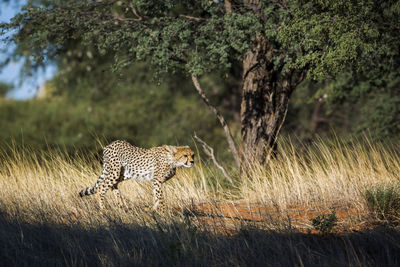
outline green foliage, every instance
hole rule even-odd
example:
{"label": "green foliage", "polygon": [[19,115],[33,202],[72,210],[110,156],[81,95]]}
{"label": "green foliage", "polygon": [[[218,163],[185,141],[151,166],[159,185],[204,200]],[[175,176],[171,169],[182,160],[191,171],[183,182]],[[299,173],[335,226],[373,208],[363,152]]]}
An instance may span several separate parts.
{"label": "green foliage", "polygon": [[[288,112],[287,127],[289,131],[296,131],[298,136],[302,137],[306,136],[311,137],[312,120],[319,119],[319,126],[316,133],[323,136],[332,129],[340,136],[344,136],[350,133],[354,136],[367,134],[374,140],[383,140],[389,138],[395,138],[399,137],[400,131],[400,77],[398,72],[388,72],[375,77],[367,77],[360,75],[354,75],[354,73],[346,73],[337,76],[333,79],[325,80],[321,82],[309,81],[305,82],[298,87],[292,98],[291,107]],[[321,102],[320,109],[316,110],[319,101]],[[317,114],[316,118],[312,117]]]}
{"label": "green foliage", "polygon": [[331,110],[345,102],[350,103],[353,107],[357,107],[361,116],[352,120],[354,129],[359,132],[367,131],[377,138],[385,138],[398,136],[400,128],[400,77],[398,72],[390,72],[366,78],[362,76],[354,76],[347,74],[339,76],[334,80],[320,87],[316,95],[319,96],[325,93],[328,97],[325,100]]}
{"label": "green foliage", "polygon": [[[1,24],[0,28],[8,30],[18,28],[18,33],[14,36],[14,40],[19,46],[19,53],[31,54],[34,61],[40,62],[62,52],[71,40],[80,39],[84,46],[93,46],[103,55],[110,54],[114,56],[115,68],[121,68],[129,65],[136,60],[145,60],[152,63],[158,74],[180,70],[188,71],[197,75],[214,70],[231,66],[231,59],[242,54],[250,48],[250,42],[256,37],[255,32],[260,31],[261,25],[255,15],[250,13],[224,15],[221,11],[222,2],[205,1],[181,4],[173,1],[104,1],[100,2],[84,1],[51,1],[51,5],[44,8],[40,5],[28,4],[22,13],[16,16],[10,24]],[[185,15],[200,15],[200,20],[193,20]]]}
{"label": "green foliage", "polygon": [[291,16],[287,18],[280,29],[278,37],[282,44],[289,49],[298,49],[303,52],[296,57],[292,64],[301,68],[309,66],[309,74],[314,78],[320,80],[333,75],[340,74],[345,66],[351,66],[351,70],[364,71],[370,71],[377,68],[373,63],[378,62],[381,55],[389,55],[398,62],[399,51],[394,44],[398,42],[398,10],[393,8],[399,3],[395,1],[339,1],[308,1],[304,2],[294,1],[287,7]]}
{"label": "green foliage", "polygon": [[19,44],[19,53],[30,53],[38,62],[61,52],[71,40],[80,39],[85,46],[93,46],[103,55],[108,54],[113,55],[118,68],[126,66],[137,60],[145,60],[152,63],[158,73],[172,72],[178,70],[183,70],[197,75],[228,68],[254,46],[256,38],[266,37],[273,52],[268,57],[272,56],[273,66],[283,74],[298,69],[308,69],[310,76],[319,79],[342,72],[344,65],[358,71],[369,71],[375,67],[370,64],[380,59],[390,62],[398,62],[399,53],[398,22],[398,1],[332,1],[288,1],[283,4],[266,2],[260,4],[257,8],[246,2],[235,4],[233,12],[225,12],[223,1],[211,1],[207,0],[190,2],[137,0],[133,1],[72,1],[51,1],[40,4],[28,4],[22,13],[18,14],[10,24],[1,24],[0,28],[7,30],[14,29],[18,30],[13,40]]}
{"label": "green foliage", "polygon": [[366,190],[363,196],[365,199],[367,206],[371,212],[376,217],[381,220],[388,220],[390,221],[398,218],[398,216],[400,213],[400,191],[398,186],[391,185],[387,186],[383,185],[378,185],[370,189]]}
{"label": "green foliage", "polygon": [[337,223],[338,220],[336,216],[335,211],[332,211],[332,213],[328,215],[325,214],[319,215],[315,218],[311,220],[312,224],[315,229],[319,231],[323,234],[327,234],[332,232],[334,227],[338,224]]}
{"label": "green foliage", "polygon": [[195,130],[199,136],[209,140],[224,157],[230,153],[221,148],[225,147],[223,134],[214,118],[199,99],[175,94],[174,98],[170,97],[170,89],[164,86],[152,86],[145,91],[137,92],[133,95],[116,94],[102,100],[98,99],[94,100],[60,97],[54,97],[24,101],[2,100],[0,107],[0,127],[5,130],[0,132],[1,148],[6,149],[12,141],[19,145],[25,144],[37,150],[53,147],[65,146],[66,150],[73,152],[78,149],[98,150],[97,138],[105,142],[120,139],[125,139],[136,145],[146,147],[164,144],[184,144],[193,145],[192,135]]}
{"label": "green foliage", "polygon": [[396,88],[394,91],[384,92],[374,97],[367,99],[365,105],[363,105],[362,110],[364,115],[362,123],[360,127],[361,130],[367,130],[373,133],[374,136],[381,138],[395,137],[399,135],[400,131],[400,88]]}
{"label": "green foliage", "polygon": [[[324,99],[325,131],[335,128],[336,132],[359,132],[368,131],[380,138],[399,136],[400,104],[398,70],[400,66],[399,45],[399,1],[298,1],[274,2],[264,1],[257,7],[245,1],[234,3],[233,12],[225,12],[224,1],[157,1],[139,0],[75,1],[38,0],[29,2],[19,14],[9,23],[0,24],[0,32],[15,30],[12,40],[17,44],[14,57],[26,56],[28,68],[44,66],[49,59],[55,61],[59,69],[51,95],[94,102],[97,107],[97,101],[126,99],[126,106],[148,106],[147,111],[135,112],[134,120],[141,116],[150,117],[154,121],[162,122],[165,116],[174,117],[171,113],[167,115],[162,112],[173,103],[176,98],[180,105],[174,104],[178,113],[174,118],[189,116],[181,107],[186,106],[187,110],[197,106],[191,87],[182,85],[189,74],[208,74],[204,88],[216,81],[227,85],[207,93],[214,104],[221,105],[230,120],[239,114],[241,90],[231,90],[240,86],[241,69],[240,62],[245,54],[253,48],[259,38],[267,38],[269,53],[259,59],[270,61],[269,67],[277,72],[276,83],[282,82],[278,78],[290,75],[295,79],[301,71],[307,71],[309,77],[318,81],[303,84],[299,93],[293,96],[293,111],[289,110],[288,123],[290,130],[299,127],[308,133],[315,100],[327,94]],[[164,78],[162,87],[153,87],[148,93],[148,80],[159,82]],[[157,99],[173,97],[169,101],[154,103],[151,94],[155,94]],[[201,113],[191,112],[196,121],[201,121]],[[186,123],[181,132],[188,131],[190,123]],[[167,91],[156,92],[168,83]],[[137,61],[144,61],[145,67],[138,65]],[[354,110],[363,115],[356,116]]]}

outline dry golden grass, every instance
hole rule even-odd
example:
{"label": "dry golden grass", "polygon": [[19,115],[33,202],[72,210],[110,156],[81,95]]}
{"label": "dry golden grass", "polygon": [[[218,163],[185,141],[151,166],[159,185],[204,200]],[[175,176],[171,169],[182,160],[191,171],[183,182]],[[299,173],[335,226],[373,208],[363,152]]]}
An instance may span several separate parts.
{"label": "dry golden grass", "polygon": [[395,184],[400,182],[399,172],[400,168],[399,148],[398,144],[392,144],[389,149],[389,145],[375,144],[368,142],[348,144],[337,142],[328,144],[321,141],[313,147],[300,153],[291,144],[284,144],[278,157],[269,164],[268,168],[255,167],[249,179],[244,179],[240,187],[241,191],[241,198],[250,201],[273,203],[283,208],[289,205],[311,205],[315,203],[349,202],[359,206],[363,206],[362,192],[377,184]]}
{"label": "dry golden grass", "polygon": [[[104,216],[98,210],[97,199],[96,195],[80,198],[78,194],[84,187],[93,186],[101,172],[101,163],[94,162],[92,157],[70,159],[64,155],[54,154],[45,154],[38,156],[27,151],[23,153],[14,153],[11,157],[3,158],[0,173],[0,190],[2,207],[2,211],[17,217],[24,218],[19,214],[40,214],[29,219],[33,222],[48,221],[59,223],[64,223],[66,218],[71,218],[71,222],[79,217],[79,224],[93,224],[93,219],[98,219],[97,223],[103,223]],[[164,186],[168,205],[179,207],[184,205],[212,200],[220,200],[217,196],[217,188],[206,181],[207,177],[198,166],[191,169],[178,171],[178,175]],[[132,179],[119,185],[121,192],[129,207],[133,209],[134,213],[128,213],[118,208],[113,194],[109,191],[106,198],[108,208],[102,212],[111,217],[113,216],[130,221],[135,213],[140,214],[148,211],[152,204],[152,191],[150,182],[137,182]],[[137,222],[137,218],[132,218]]]}
{"label": "dry golden grass", "polygon": [[[130,210],[127,212],[117,207],[116,200],[110,191],[107,195],[106,211],[98,211],[97,196],[79,197],[78,192],[83,188],[94,184],[101,170],[101,166],[92,155],[70,158],[60,153],[44,153],[40,155],[29,150],[17,151],[0,159],[0,239],[5,240],[0,247],[0,255],[6,265],[123,265],[153,264],[158,265],[243,265],[252,263],[258,265],[328,264],[333,258],[337,264],[374,264],[389,265],[399,261],[400,234],[394,229],[382,231],[376,230],[366,233],[320,239],[314,236],[294,231],[289,221],[278,221],[267,214],[256,223],[250,219],[241,218],[229,221],[203,220],[194,207],[199,204],[215,207],[221,203],[238,203],[271,207],[282,211],[294,206],[323,208],[339,203],[348,205],[366,214],[362,192],[376,184],[399,184],[400,160],[398,144],[384,145],[365,142],[356,144],[326,143],[321,141],[312,148],[299,153],[289,142],[282,146],[277,157],[265,168],[255,165],[250,176],[235,180],[235,185],[231,187],[213,167],[200,161],[191,169],[181,169],[176,176],[165,184],[167,204],[171,209],[164,215],[151,212],[152,197],[151,186],[146,182],[125,181],[119,188]],[[386,252],[370,252],[370,247],[387,248]],[[371,245],[371,235],[375,243]],[[296,246],[301,243],[303,248]]]}

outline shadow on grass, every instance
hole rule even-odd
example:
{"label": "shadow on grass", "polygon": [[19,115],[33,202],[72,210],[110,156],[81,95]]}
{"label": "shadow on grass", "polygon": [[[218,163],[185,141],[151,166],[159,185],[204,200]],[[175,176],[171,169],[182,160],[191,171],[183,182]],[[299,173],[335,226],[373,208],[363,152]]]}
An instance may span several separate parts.
{"label": "shadow on grass", "polygon": [[145,265],[168,266],[213,266],[217,265],[260,266],[344,266],[348,265],[365,266],[400,266],[400,231],[382,226],[367,231],[337,235],[318,236],[310,234],[269,231],[253,228],[243,229],[234,235],[230,236],[199,230],[189,224],[177,222],[155,226],[155,228],[111,222],[107,228],[84,229],[78,225],[33,224],[23,223],[0,213],[0,266],[87,266],[141,266]]}

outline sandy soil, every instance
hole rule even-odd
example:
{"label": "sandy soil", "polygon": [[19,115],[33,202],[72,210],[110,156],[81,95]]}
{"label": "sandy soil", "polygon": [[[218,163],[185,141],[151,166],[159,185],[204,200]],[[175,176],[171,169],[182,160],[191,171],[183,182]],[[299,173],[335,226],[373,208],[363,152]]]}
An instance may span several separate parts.
{"label": "sandy soil", "polygon": [[371,226],[365,219],[366,215],[364,211],[349,204],[332,203],[328,205],[307,207],[303,206],[289,206],[285,209],[280,209],[274,206],[267,206],[257,203],[218,203],[210,204],[196,204],[185,212],[194,216],[200,225],[207,227],[214,227],[216,231],[224,232],[228,234],[235,232],[244,226],[248,227],[253,225],[258,228],[262,228],[274,230],[284,229],[308,233],[320,233],[312,225],[311,220],[322,214],[329,215],[334,211],[338,220],[337,225],[334,229],[336,233],[352,231],[356,231],[368,228]]}

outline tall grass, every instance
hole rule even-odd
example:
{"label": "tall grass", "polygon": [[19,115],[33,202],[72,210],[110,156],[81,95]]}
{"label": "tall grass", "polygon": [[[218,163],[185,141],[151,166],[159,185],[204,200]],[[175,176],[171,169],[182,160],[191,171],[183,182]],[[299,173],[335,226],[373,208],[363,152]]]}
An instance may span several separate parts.
{"label": "tall grass", "polygon": [[363,193],[374,184],[393,184],[399,182],[400,158],[396,145],[388,146],[380,144],[363,143],[343,144],[339,142],[331,143],[321,141],[301,152],[288,142],[282,145],[277,156],[265,168],[255,165],[248,177],[236,178],[234,187],[228,185],[217,169],[199,160],[192,169],[180,169],[176,176],[165,184],[166,202],[170,208],[166,214],[153,213],[149,209],[152,203],[151,184],[144,182],[127,181],[121,184],[120,189],[130,211],[117,208],[116,200],[110,192],[107,196],[106,210],[99,212],[96,196],[78,198],[78,192],[83,188],[94,184],[101,170],[101,166],[95,159],[95,155],[87,154],[71,158],[62,153],[38,153],[29,149],[17,150],[0,158],[0,257],[5,265],[102,265],[106,266],[135,265],[262,265],[281,266],[310,264],[321,265],[367,265],[371,264],[394,265],[400,261],[400,234],[395,230],[371,230],[362,234],[358,233],[320,238],[316,236],[295,232],[283,222],[266,222],[257,224],[247,220],[237,220],[229,225],[220,220],[209,220],[205,223],[193,210],[193,206],[201,203],[214,206],[218,203],[240,202],[275,207],[281,210],[294,205],[313,206],[327,206],[333,203],[350,203],[361,210],[365,208]]}
{"label": "tall grass", "polygon": [[[85,187],[94,185],[101,171],[101,165],[95,161],[93,154],[86,155],[70,158],[66,154],[48,153],[37,154],[33,151],[15,151],[12,154],[2,158],[0,165],[0,188],[2,211],[17,217],[22,213],[31,214],[41,213],[41,216],[31,219],[51,221],[59,223],[66,217],[84,216],[88,221],[79,219],[79,223],[93,223],[93,219],[100,220],[105,219],[98,210],[96,195],[80,198],[78,192]],[[219,182],[210,183],[205,172],[209,175],[213,172],[207,167],[197,165],[193,169],[179,170],[178,175],[164,186],[167,201],[167,205],[178,207],[195,203],[220,200],[218,192]],[[139,210],[143,207],[151,207],[153,201],[151,184],[147,182],[137,182],[133,180],[120,184],[121,193],[131,208]],[[131,214],[126,214],[117,208],[114,197],[109,191],[106,198],[108,202],[107,215],[130,219]]]}
{"label": "tall grass", "polygon": [[243,179],[240,186],[242,199],[261,202],[273,203],[283,207],[294,204],[309,205],[315,203],[350,202],[356,205],[364,205],[363,191],[377,184],[391,184],[400,182],[399,172],[400,168],[400,149],[399,144],[373,144],[366,140],[355,143],[346,144],[337,140],[329,143],[320,140],[301,152],[297,151],[295,147],[288,142],[283,144],[277,157],[269,163],[266,169],[256,166],[248,179]]}

